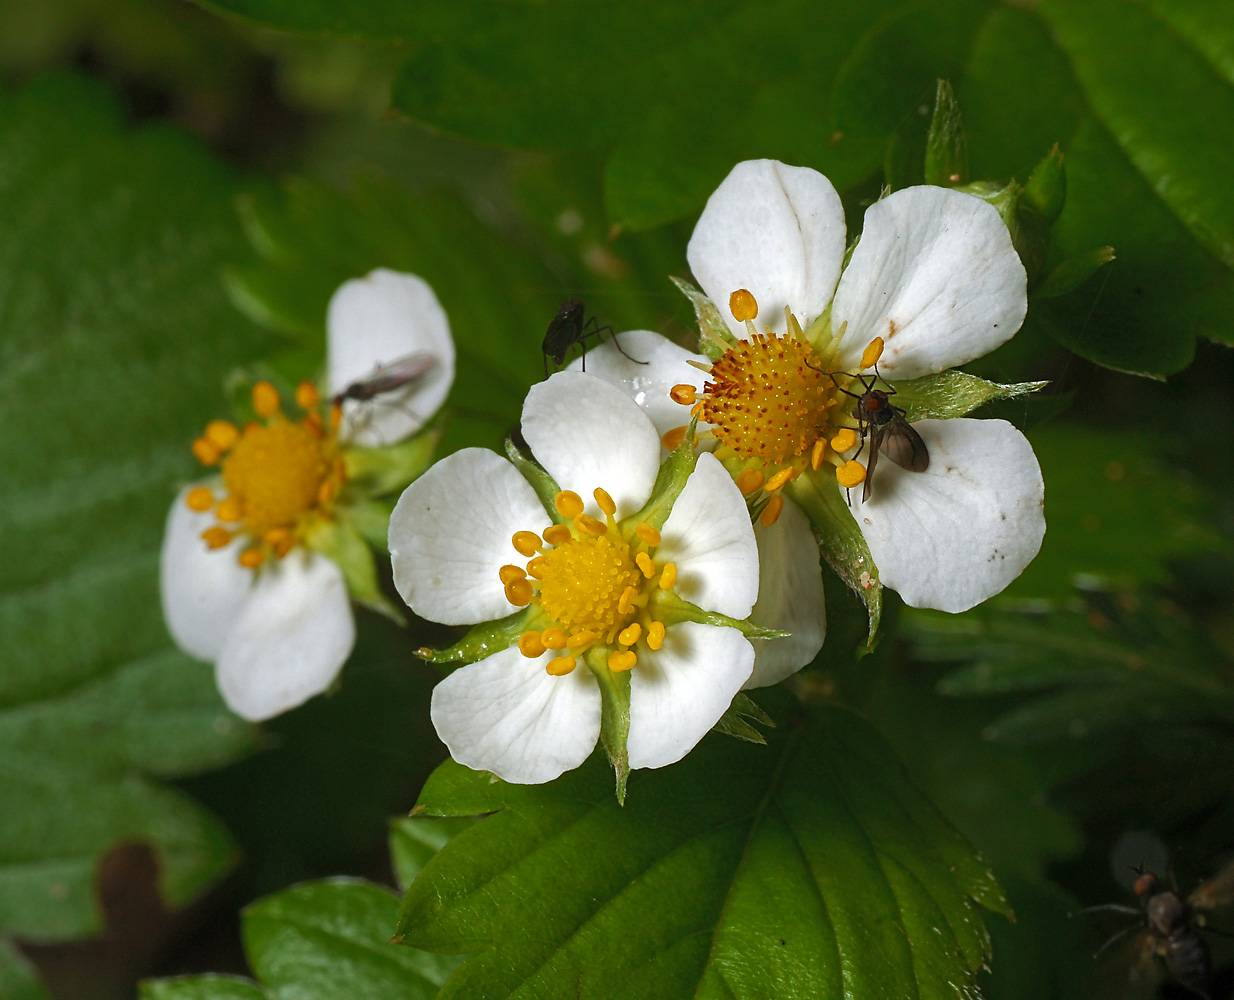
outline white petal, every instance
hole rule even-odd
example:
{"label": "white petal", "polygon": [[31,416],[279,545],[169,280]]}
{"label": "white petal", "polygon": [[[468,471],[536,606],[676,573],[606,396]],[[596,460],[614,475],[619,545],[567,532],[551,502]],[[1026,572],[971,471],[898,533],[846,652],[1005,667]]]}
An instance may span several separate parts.
{"label": "white petal", "polygon": [[236,541],[222,549],[210,550],[201,537],[202,532],[217,523],[211,514],[191,511],[185,501],[187,489],[175,498],[168,516],[160,559],[161,598],[164,617],[171,635],[180,647],[195,657],[209,661],[216,660],[228,631],[237,618],[252,586],[253,573],[239,565],[237,558],[242,542]]}
{"label": "white petal", "polygon": [[215,668],[221,695],[232,710],[250,722],[267,719],[295,707],[328,688],[338,674],[355,643],[354,621],[342,572],[336,564],[321,555],[298,550],[264,569],[233,628],[228,633]]}
{"label": "white petal", "polygon": [[380,367],[411,355],[426,354],[436,359],[435,367],[423,378],[404,389],[386,393],[368,401],[344,401],[344,437],[360,445],[372,447],[392,444],[412,434],[442,405],[454,381],[455,350],[446,314],[430,285],[416,275],[378,268],[364,277],[345,282],[332,296],[327,311],[328,388],[331,395],[340,393],[353,383],[371,378]]}
{"label": "white petal", "polygon": [[565,370],[532,387],[524,402],[521,430],[533,454],[562,490],[573,490],[583,499],[590,514],[598,514],[592,492],[598,487],[605,489],[616,503],[618,520],[640,509],[649,496],[659,468],[661,445],[654,425],[638,405],[619,388],[594,375]]}
{"label": "white petal", "polygon": [[790,307],[803,328],[825,310],[837,283],[845,250],[845,221],[841,200],[827,177],[809,168],[788,166],[772,159],[739,162],[711,196],[688,243],[687,258],[693,274],[739,338],[748,337],[746,327],[735,320],[729,309],[730,294],[741,287],[753,293],[760,308],[755,322],[761,333],[765,325],[782,334],[786,329],[784,307]]}
{"label": "white petal", "polygon": [[587,668],[581,665],[566,676],[554,677],[546,673],[545,665],[555,654],[549,653],[537,658],[526,658],[514,646],[457,670],[436,686],[431,698],[431,717],[438,734],[456,761],[473,769],[490,771],[504,780],[517,783],[544,783],[581,764],[593,750],[600,732],[601,700],[598,686]]}
{"label": "white petal", "polygon": [[631,672],[631,720],[627,746],[629,763],[632,768],[654,768],[674,763],[692,749],[721,717],[744,682],[749,678],[755,657],[752,646],[736,629],[688,622],[669,628],[662,650],[644,654]]}
{"label": "white petal", "polygon": [[787,638],[751,640],[756,652],[753,674],[743,687],[750,688],[767,686],[778,682],[812,661],[822,647],[826,630],[826,611],[818,547],[805,515],[797,505],[787,500],[779,518],[770,529],[759,524],[754,528],[759,550],[760,580],[758,597],[750,616],[757,625],[791,632]]}
{"label": "white petal", "polygon": [[878,370],[890,378],[909,379],[955,367],[993,350],[1017,332],[1026,314],[1026,274],[1001,217],[991,205],[972,195],[933,186],[906,187],[871,206],[866,212],[863,233],[836,290],[831,317],[833,330],[848,322],[839,357],[840,368],[855,369],[867,344],[876,336],[884,337],[885,346]]}
{"label": "white petal", "polygon": [[947,420],[920,420],[913,425],[929,449],[929,468],[923,473],[906,472],[887,459],[879,460],[869,502],[862,504],[854,489],[852,512],[862,530],[883,583],[898,592],[908,605],[960,613],[1000,592],[1019,575],[1038,552],[1044,533],[1044,486],[1040,469],[1028,440],[1007,421],[959,418]]}
{"label": "white petal", "polygon": [[519,530],[541,531],[552,522],[531,486],[507,460],[485,449],[469,448],[455,453],[436,463],[404,491],[391,515],[388,539],[396,590],[420,617],[447,624],[470,624],[504,617],[517,610],[506,598],[498,573],[504,564],[526,562],[512,547],[512,535]]}
{"label": "white petal", "polygon": [[759,566],[758,549],[745,501],[729,474],[712,454],[703,453],[661,530],[663,542],[655,554],[656,562],[670,561],[677,565],[676,593],[701,608],[742,620],[748,616],[758,593]]}
{"label": "white petal", "polygon": [[[690,384],[700,391],[707,377],[704,372],[687,363],[691,360],[707,365],[711,364],[704,355],[691,353],[659,334],[648,331],[628,331],[620,334],[620,345],[635,361],[624,356],[612,340],[606,341],[570,363],[569,370],[581,370],[585,364],[587,374],[595,375],[619,387],[637,403],[651,419],[659,435],[689,423],[691,407],[673,402],[668,393],[676,384]],[[700,430],[709,425],[700,422]]]}

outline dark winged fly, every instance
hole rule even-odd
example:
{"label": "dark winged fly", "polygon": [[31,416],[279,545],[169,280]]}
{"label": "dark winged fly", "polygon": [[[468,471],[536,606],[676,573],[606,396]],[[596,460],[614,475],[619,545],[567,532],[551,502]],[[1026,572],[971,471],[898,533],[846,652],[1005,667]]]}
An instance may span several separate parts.
{"label": "dark winged fly", "polygon": [[366,378],[353,382],[332,398],[332,405],[339,406],[346,400],[365,402],[385,394],[412,387],[424,379],[436,365],[436,356],[426,353],[415,353],[398,358],[384,365],[379,366]]}
{"label": "dark winged fly", "polygon": [[[580,300],[568,299],[562,303],[555,317],[550,321],[542,343],[546,378],[550,359],[559,370],[564,365],[566,354],[575,344],[581,344],[588,338],[594,336],[598,337],[606,332],[610,334],[614,344],[627,359],[639,364],[649,363],[632,358],[621,346],[611,326],[599,326],[596,317],[585,318],[585,305]],[[583,370],[585,371],[585,350],[583,356]]]}
{"label": "dark winged fly", "polygon": [[1200,885],[1184,899],[1175,889],[1164,889],[1156,873],[1137,868],[1133,889],[1139,901],[1139,907],[1110,904],[1090,908],[1085,912],[1119,913],[1137,917],[1139,922],[1115,935],[1101,947],[1098,956],[1129,935],[1135,935],[1123,948],[1115,965],[1126,966],[1119,976],[1136,995],[1154,995],[1162,968],[1181,984],[1200,996],[1207,997],[1206,987],[1212,971],[1211,955],[1202,931],[1206,924],[1206,911],[1234,906],[1234,862],[1212,879]]}
{"label": "dark winged fly", "polygon": [[[874,387],[881,378],[875,368],[875,375],[849,375],[862,385],[862,393],[854,392],[836,385],[838,390],[858,401],[851,413],[857,420],[861,443],[855,458],[868,447],[868,460],[861,498],[863,503],[869,500],[877,459],[880,452],[907,471],[925,472],[929,465],[928,448],[918,433],[905,418],[905,411],[892,403],[889,398],[896,393],[890,386],[885,390]],[[829,376],[835,381],[835,374],[828,372]]]}

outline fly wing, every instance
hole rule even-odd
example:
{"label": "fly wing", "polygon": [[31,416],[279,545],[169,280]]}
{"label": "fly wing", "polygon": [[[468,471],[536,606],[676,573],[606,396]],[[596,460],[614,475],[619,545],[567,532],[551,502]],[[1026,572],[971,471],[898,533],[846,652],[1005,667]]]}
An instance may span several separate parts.
{"label": "fly wing", "polygon": [[[898,413],[882,430],[879,447],[887,457],[904,469],[914,472],[924,472],[929,466],[929,455],[926,445],[915,429]],[[872,468],[874,459],[872,454],[870,463]]]}
{"label": "fly wing", "polygon": [[[1196,888],[1188,898],[1188,904],[1195,909],[1204,910],[1234,910],[1234,862],[1229,862],[1215,877]],[[1233,918],[1234,913],[1224,915]]]}
{"label": "fly wing", "polygon": [[363,381],[364,394],[369,398],[417,383],[433,370],[437,363],[436,355],[428,353],[414,353],[396,359],[377,368],[371,377]]}
{"label": "fly wing", "polygon": [[1127,941],[1118,946],[1110,957],[1097,965],[1087,994],[1097,1000],[1148,1000],[1156,996],[1157,987],[1165,976],[1165,966],[1157,954],[1156,939],[1147,929],[1140,929]]}

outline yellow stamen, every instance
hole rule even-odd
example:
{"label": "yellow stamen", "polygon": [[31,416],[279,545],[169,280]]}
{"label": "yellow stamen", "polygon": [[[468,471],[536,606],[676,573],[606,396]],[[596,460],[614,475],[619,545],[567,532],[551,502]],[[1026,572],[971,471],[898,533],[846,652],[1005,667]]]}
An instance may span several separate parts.
{"label": "yellow stamen", "polygon": [[268,381],[262,380],[254,385],[252,391],[252,401],[254,410],[258,416],[265,418],[271,418],[280,411],[281,405],[279,395],[273,384]]}
{"label": "yellow stamen", "polygon": [[697,399],[697,390],[695,386],[683,383],[674,385],[670,391],[670,398],[675,402],[682,405],[694,405]]}
{"label": "yellow stamen", "polygon": [[530,557],[541,551],[540,536],[530,531],[523,530],[515,533],[512,537],[512,543],[515,550],[525,557]]}
{"label": "yellow stamen", "polygon": [[841,428],[831,439],[831,446],[836,452],[841,453],[849,450],[855,446],[857,442],[857,434],[852,428]]}
{"label": "yellow stamen", "polygon": [[556,676],[562,676],[567,675],[575,669],[577,661],[574,656],[563,656],[555,658],[548,663],[545,670],[551,675]]}
{"label": "yellow stamen", "polygon": [[618,634],[618,642],[623,645],[629,646],[635,644],[642,634],[642,626],[637,622],[633,622]]}
{"label": "yellow stamen", "polygon": [[814,471],[818,471],[821,466],[826,446],[826,441],[820,437],[812,446],[811,457],[811,467]]}
{"label": "yellow stamen", "polygon": [[520,653],[526,658],[534,658],[543,654],[546,650],[538,631],[531,630],[523,633],[519,638],[518,645]]}
{"label": "yellow stamen", "polygon": [[629,586],[622,594],[618,603],[618,611],[622,614],[627,614],[633,609],[635,600],[638,596],[639,592],[637,588],[633,586]]}
{"label": "yellow stamen", "polygon": [[567,542],[573,537],[569,527],[562,525],[553,525],[543,531],[542,536],[545,542],[550,545],[555,546],[561,545]]}
{"label": "yellow stamen", "polygon": [[743,322],[755,319],[758,314],[758,305],[754,295],[748,290],[743,288],[735,291],[730,295],[729,305],[730,311],[738,322]]}
{"label": "yellow stamen", "polygon": [[873,367],[880,360],[884,347],[884,341],[882,337],[875,337],[867,346],[861,358],[861,369]]}
{"label": "yellow stamen", "polygon": [[201,536],[209,548],[216,549],[224,547],[232,541],[233,535],[230,531],[219,526],[214,526],[205,530]]}
{"label": "yellow stamen", "polygon": [[851,488],[860,484],[866,479],[866,469],[862,464],[856,461],[851,460],[836,469],[837,480],[842,487]]}
{"label": "yellow stamen", "polygon": [[752,467],[744,469],[737,477],[736,483],[743,496],[749,496],[761,488],[765,480],[765,475],[761,469]]}
{"label": "yellow stamen", "polygon": [[784,506],[784,499],[782,495],[778,494],[772,497],[760,516],[760,523],[765,527],[770,527],[774,525],[779,518]]}
{"label": "yellow stamen", "polygon": [[338,403],[332,403],[329,410],[329,425],[331,433],[337,434],[340,428],[342,420],[342,406]]}
{"label": "yellow stamen", "polygon": [[505,586],[504,590],[507,600],[516,607],[524,607],[528,605],[535,593],[533,586],[527,579],[509,581]]}
{"label": "yellow stamen", "polygon": [[640,570],[647,579],[651,579],[655,575],[656,569],[654,562],[646,552],[638,552],[635,557],[635,561]]}
{"label": "yellow stamen", "polygon": [[582,514],[584,507],[583,502],[576,492],[566,490],[558,493],[554,500],[555,507],[562,517],[572,520]]}
{"label": "yellow stamen", "polygon": [[301,381],[295,391],[295,400],[299,408],[303,411],[309,411],[315,409],[319,403],[320,397],[317,388],[311,382]]}
{"label": "yellow stamen", "polygon": [[574,652],[578,652],[584,649],[598,641],[598,636],[592,630],[585,630],[569,637],[566,643],[566,647]]}
{"label": "yellow stamen", "polygon": [[199,437],[193,443],[191,449],[193,454],[203,465],[210,466],[216,464],[220,457],[220,453],[210,441],[203,437]]}
{"label": "yellow stamen", "polygon": [[794,471],[792,467],[786,467],[781,469],[769,478],[766,483],[765,488],[769,493],[778,490],[788,482],[793,476]]}
{"label": "yellow stamen", "polygon": [[666,629],[663,623],[659,621],[652,621],[648,628],[646,642],[649,648],[653,650],[658,650],[662,647],[665,636]]}
{"label": "yellow stamen", "polygon": [[662,446],[667,450],[672,451],[676,450],[681,444],[685,438],[687,430],[687,426],[681,426],[670,430],[663,435],[661,439]]}
{"label": "yellow stamen", "polygon": [[282,528],[273,528],[264,533],[263,542],[281,556],[290,548],[294,539],[289,530]]}
{"label": "yellow stamen", "polygon": [[565,648],[567,641],[567,637],[563,628],[557,626],[553,626],[541,632],[541,640],[547,649],[558,650]]}
{"label": "yellow stamen", "polygon": [[675,583],[677,575],[677,568],[674,562],[665,563],[658,585],[660,589],[667,590],[671,589]]}
{"label": "yellow stamen", "polygon": [[264,553],[259,548],[247,548],[240,553],[238,557],[238,561],[241,566],[250,569],[255,569],[261,565],[265,559]]}
{"label": "yellow stamen", "polygon": [[243,505],[239,498],[233,495],[227,497],[219,503],[216,514],[219,520],[229,522],[237,522],[241,520],[243,516]]}
{"label": "yellow stamen", "polygon": [[331,503],[337,495],[339,488],[338,480],[332,479],[327,479],[322,481],[317,490],[317,501],[319,505],[327,505]]}
{"label": "yellow stamen", "polygon": [[543,556],[536,556],[527,562],[526,574],[536,579],[543,579],[546,564]]}
{"label": "yellow stamen", "polygon": [[593,496],[598,506],[605,515],[610,517],[615,515],[616,511],[616,504],[608,493],[600,487],[593,491]]}
{"label": "yellow stamen", "polygon": [[215,448],[220,453],[230,450],[238,440],[240,433],[237,427],[229,421],[217,419],[209,422],[206,427],[203,435]]}
{"label": "yellow stamen", "polygon": [[632,649],[620,652],[611,652],[608,659],[608,668],[614,672],[623,672],[631,670],[637,663],[637,655]]}
{"label": "yellow stamen", "polygon": [[637,537],[651,547],[655,547],[661,544],[662,538],[660,532],[645,522],[640,522],[635,529]]}
{"label": "yellow stamen", "polygon": [[504,586],[516,580],[525,578],[527,574],[523,569],[515,565],[509,564],[501,567],[499,571],[499,578]]}
{"label": "yellow stamen", "polygon": [[602,522],[589,515],[583,514],[575,518],[574,522],[576,526],[581,532],[598,537],[603,537],[607,532],[607,526]]}
{"label": "yellow stamen", "polygon": [[214,505],[214,497],[212,491],[205,487],[195,487],[188,492],[185,499],[186,504],[192,511],[203,512],[208,510]]}

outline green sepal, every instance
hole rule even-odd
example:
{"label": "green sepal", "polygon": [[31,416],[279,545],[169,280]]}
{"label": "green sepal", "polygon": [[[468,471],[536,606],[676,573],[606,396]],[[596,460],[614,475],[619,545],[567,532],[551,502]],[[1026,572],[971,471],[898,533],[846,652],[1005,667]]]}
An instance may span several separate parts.
{"label": "green sepal", "polygon": [[752,723],[775,729],[775,721],[765,712],[744,692],[738,692],[727,710],[713,728],[716,731],[749,742],[766,745],[766,738]]}
{"label": "green sepal", "polygon": [[690,301],[694,309],[700,332],[699,350],[713,361],[718,360],[725,352],[737,342],[720,312],[719,307],[700,290],[689,281],[675,276],[669,278]]}
{"label": "green sepal", "polygon": [[427,662],[435,664],[464,665],[478,661],[503,650],[514,644],[522,633],[532,628],[540,614],[538,607],[532,605],[501,619],[485,622],[472,626],[458,642],[444,649],[435,650],[425,647],[416,650],[416,655]]}
{"label": "green sepal", "polygon": [[379,496],[402,490],[429,467],[441,432],[440,426],[432,426],[407,439],[391,445],[371,448],[349,446],[343,453],[349,489],[362,496]]}
{"label": "green sepal", "polygon": [[690,622],[735,628],[749,639],[772,639],[788,637],[791,633],[758,625],[748,619],[739,620],[717,612],[708,612],[671,591],[657,591],[649,603],[649,610],[655,618],[663,622],[668,627],[685,622]]}
{"label": "green sepal", "polygon": [[378,581],[373,550],[358,530],[346,519],[317,522],[304,538],[307,545],[335,563],[342,571],[350,598],[404,626],[406,622],[398,608],[383,594]]}
{"label": "green sepal", "polygon": [[910,422],[927,418],[947,419],[963,416],[984,403],[994,400],[1013,398],[1034,392],[1049,384],[1042,381],[1003,385],[987,381],[958,370],[951,370],[915,379],[895,382],[894,404],[905,411],[905,418]]}
{"label": "green sepal", "polygon": [[504,448],[506,456],[532,487],[550,517],[554,523],[567,523],[556,509],[554,501],[561,489],[553,478],[532,458],[521,450],[512,438],[506,438]]}
{"label": "green sepal", "polygon": [[1073,291],[1086,281],[1104,265],[1115,259],[1114,247],[1103,246],[1093,248],[1080,254],[1067,258],[1056,265],[1047,273],[1033,292],[1035,297],[1045,299],[1058,297]]}
{"label": "green sepal", "polygon": [[630,723],[630,671],[613,672],[607,665],[607,648],[592,648],[584,658],[587,666],[595,677],[600,689],[602,706],[600,740],[615,774],[615,791],[618,803],[624,805],[629,774],[628,752],[627,747]]}
{"label": "green sepal", "polygon": [[1037,164],[1026,183],[1021,199],[1021,207],[1039,215],[1047,225],[1052,225],[1061,213],[1066,199],[1066,178],[1062,153],[1056,143],[1050,153]]}
{"label": "green sepal", "polygon": [[691,420],[682,442],[661,464],[649,498],[642,509],[624,520],[633,523],[646,523],[659,531],[671,513],[672,508],[685,485],[697,462],[697,456],[693,447],[693,441],[697,431],[698,416]]}
{"label": "green sepal", "polygon": [[937,82],[934,111],[926,142],[924,178],[926,184],[949,187],[965,183],[967,179],[967,149],[958,105],[949,81],[940,78]]}
{"label": "green sepal", "polygon": [[391,499],[360,499],[343,508],[342,515],[372,548],[383,553],[388,553],[388,540],[389,522],[395,504]]}
{"label": "green sepal", "polygon": [[786,484],[783,491],[805,511],[815,534],[821,554],[837,575],[861,598],[867,609],[868,621],[868,639],[865,652],[874,650],[881,618],[882,604],[882,587],[878,571],[861,530],[847,505],[841,488],[825,469],[822,473],[807,473]]}

